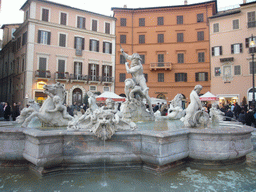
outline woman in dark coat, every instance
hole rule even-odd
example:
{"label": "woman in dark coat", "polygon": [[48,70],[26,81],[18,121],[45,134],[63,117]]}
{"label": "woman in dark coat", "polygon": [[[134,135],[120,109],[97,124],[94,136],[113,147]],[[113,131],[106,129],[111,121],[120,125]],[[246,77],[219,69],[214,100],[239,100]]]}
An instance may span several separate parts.
{"label": "woman in dark coat", "polygon": [[11,108],[8,102],[6,102],[4,106],[4,119],[7,121],[11,120],[9,119],[11,112]]}

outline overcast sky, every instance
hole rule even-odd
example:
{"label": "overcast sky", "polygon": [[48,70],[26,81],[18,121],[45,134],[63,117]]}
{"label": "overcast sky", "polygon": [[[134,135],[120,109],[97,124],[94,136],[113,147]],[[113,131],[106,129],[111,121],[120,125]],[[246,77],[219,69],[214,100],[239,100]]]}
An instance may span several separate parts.
{"label": "overcast sky", "polygon": [[[126,4],[128,8],[151,7],[164,6],[180,5],[184,4],[184,0],[157,0],[159,1],[154,0],[145,2],[146,1],[130,0],[125,1],[121,0],[96,0],[92,1],[86,0],[50,0],[57,3],[63,4],[74,7],[101,14],[109,16],[112,16],[113,14],[110,7],[122,7]],[[21,6],[27,1],[25,0],[0,0],[2,3],[0,14],[0,27],[4,24],[19,23],[23,23],[23,11],[20,11]],[[230,7],[237,6],[243,2],[243,0],[218,0],[218,8],[219,10],[224,7]],[[188,0],[188,4],[198,3],[208,1],[206,0]],[[0,39],[2,39],[2,30],[0,30]],[[252,0],[246,0],[249,1],[254,1]]]}

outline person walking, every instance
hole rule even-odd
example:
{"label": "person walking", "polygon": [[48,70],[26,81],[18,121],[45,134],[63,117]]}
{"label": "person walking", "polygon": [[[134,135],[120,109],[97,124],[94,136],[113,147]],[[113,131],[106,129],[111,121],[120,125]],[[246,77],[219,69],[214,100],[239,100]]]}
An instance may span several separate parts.
{"label": "person walking", "polygon": [[13,121],[16,121],[16,116],[17,118],[20,114],[18,105],[15,103],[13,103],[12,115]]}
{"label": "person walking", "polygon": [[8,102],[5,102],[4,107],[4,118],[7,122],[8,121],[10,120],[11,108]]}

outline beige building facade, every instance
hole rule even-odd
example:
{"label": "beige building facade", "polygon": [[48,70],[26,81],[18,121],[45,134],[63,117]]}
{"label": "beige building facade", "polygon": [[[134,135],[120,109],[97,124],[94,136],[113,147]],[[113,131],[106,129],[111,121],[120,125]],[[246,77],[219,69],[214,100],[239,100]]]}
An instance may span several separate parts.
{"label": "beige building facade", "polygon": [[14,33],[15,37],[14,62],[15,67],[13,83],[14,91],[13,96],[13,102],[21,101],[25,103],[27,99],[33,98],[40,103],[48,97],[43,92],[43,85],[59,82],[63,83],[67,92],[66,103],[70,105],[75,102],[82,104],[87,91],[97,92],[114,91],[115,52],[115,18],[67,6],[49,1],[37,0],[27,0],[21,8],[24,12],[24,21],[20,27]]}
{"label": "beige building facade", "polygon": [[249,52],[249,46],[251,39],[251,35],[253,34],[255,40],[256,32],[256,22],[255,18],[256,2],[247,3],[245,2],[238,8],[220,12],[209,19],[210,23],[210,36],[211,58],[211,92],[219,97],[219,102],[225,105],[229,103],[237,102],[240,104],[244,98],[250,103],[252,99],[252,58]]}

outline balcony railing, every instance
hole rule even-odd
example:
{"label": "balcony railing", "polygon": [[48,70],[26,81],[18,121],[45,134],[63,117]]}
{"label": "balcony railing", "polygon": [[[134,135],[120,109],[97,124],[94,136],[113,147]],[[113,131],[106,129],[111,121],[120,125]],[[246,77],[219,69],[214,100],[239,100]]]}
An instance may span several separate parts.
{"label": "balcony railing", "polygon": [[172,68],[172,63],[168,62],[160,62],[156,63],[151,63],[150,66],[150,70],[171,70]]}
{"label": "balcony railing", "polygon": [[58,71],[54,73],[54,76],[55,80],[59,80],[68,81],[69,79],[69,73],[67,72],[58,72]]}
{"label": "balcony railing", "polygon": [[112,77],[107,76],[103,76],[101,79],[101,82],[104,84],[109,84],[114,82],[114,78]]}
{"label": "balcony railing", "polygon": [[38,71],[35,71],[35,77],[38,78],[47,78],[47,79],[51,78],[51,74],[49,70],[44,71],[40,70],[36,70]]}
{"label": "balcony railing", "polygon": [[252,28],[256,27],[256,21],[252,21],[247,23],[248,27],[248,28]]}
{"label": "balcony railing", "polygon": [[88,77],[88,81],[91,82],[98,82],[99,83],[101,78],[99,77],[101,76],[91,75],[89,76]]}
{"label": "balcony railing", "polygon": [[73,81],[87,82],[88,78],[88,76],[87,75],[79,74],[71,74],[70,73],[69,78],[72,84]]}

